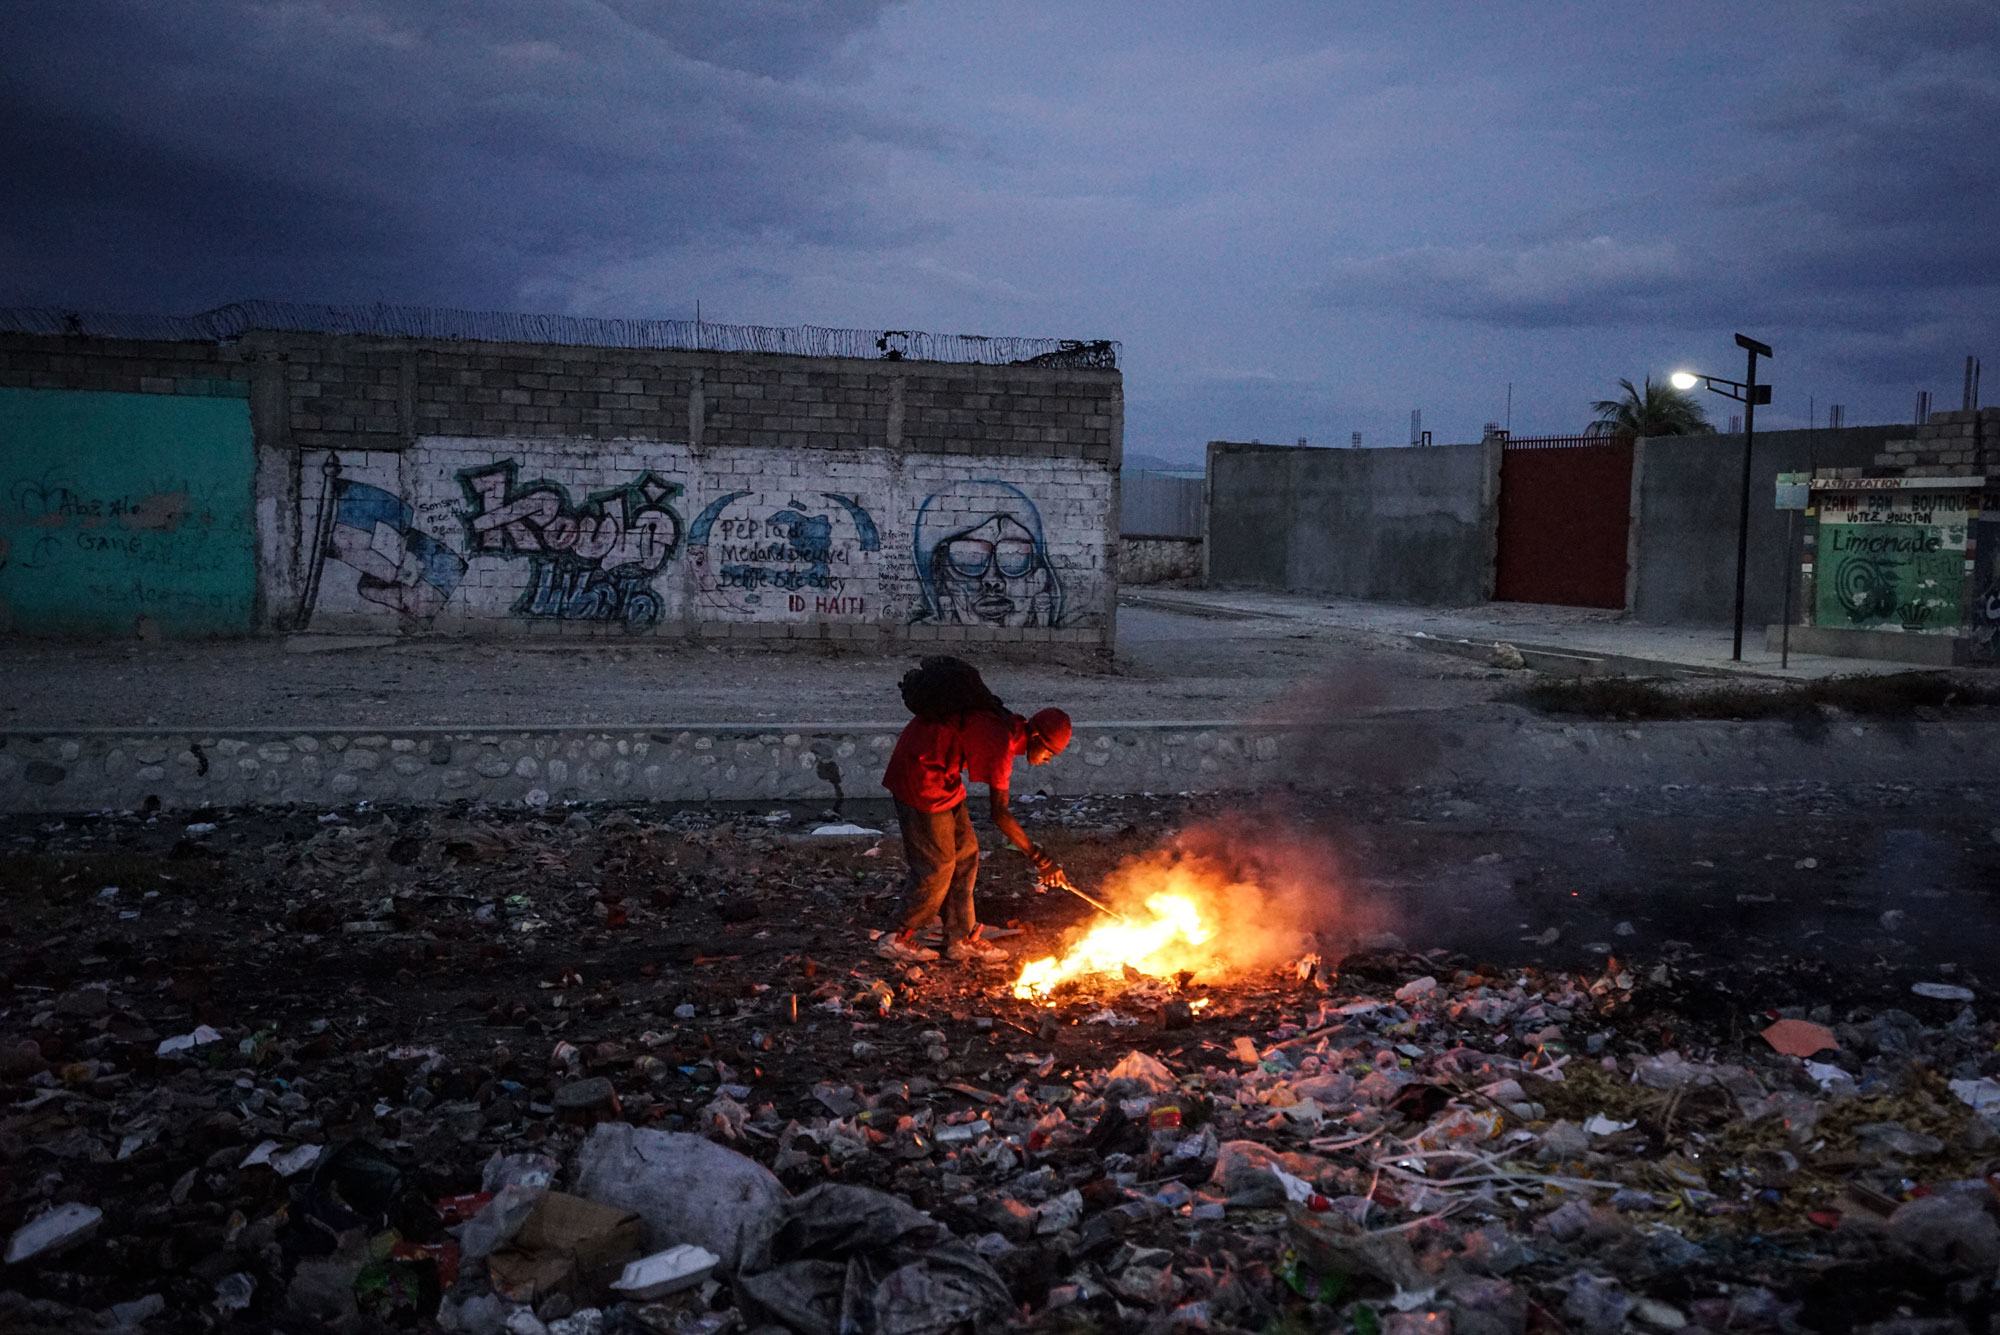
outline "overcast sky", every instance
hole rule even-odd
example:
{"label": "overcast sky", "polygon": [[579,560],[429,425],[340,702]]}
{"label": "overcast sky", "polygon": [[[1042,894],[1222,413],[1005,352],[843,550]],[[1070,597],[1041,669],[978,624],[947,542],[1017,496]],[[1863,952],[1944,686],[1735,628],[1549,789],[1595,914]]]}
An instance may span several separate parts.
{"label": "overcast sky", "polygon": [[[2000,354],[2000,3],[1989,1],[1300,0],[1296,3],[784,0],[9,0],[0,5],[0,303],[183,314],[250,297],[665,317],[743,321],[1122,340],[1129,451],[1195,459],[1207,438],[1402,443],[1415,406],[1439,442],[1473,439],[1511,403],[1515,434],[1579,431],[1616,382],[1685,366],[1741,377],[1738,328],[1775,345],[1773,425],[1805,425],[1809,399],[1844,402],[1849,423],[1908,420],[1917,388],[1956,408],[1965,353]],[[1719,424],[1736,405],[1708,397]]]}

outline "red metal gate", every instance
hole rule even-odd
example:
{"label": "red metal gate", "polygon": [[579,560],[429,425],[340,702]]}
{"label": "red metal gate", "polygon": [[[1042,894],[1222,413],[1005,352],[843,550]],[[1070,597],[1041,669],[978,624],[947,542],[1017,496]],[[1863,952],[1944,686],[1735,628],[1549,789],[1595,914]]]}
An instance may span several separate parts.
{"label": "red metal gate", "polygon": [[1621,609],[1625,606],[1633,442],[1595,437],[1551,437],[1507,441],[1502,454],[1495,600]]}

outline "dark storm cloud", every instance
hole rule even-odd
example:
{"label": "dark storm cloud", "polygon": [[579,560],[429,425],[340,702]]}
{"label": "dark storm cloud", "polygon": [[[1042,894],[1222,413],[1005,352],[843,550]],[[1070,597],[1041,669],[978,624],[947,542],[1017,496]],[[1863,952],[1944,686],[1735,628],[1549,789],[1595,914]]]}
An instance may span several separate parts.
{"label": "dark storm cloud", "polygon": [[1695,321],[1697,312],[1682,308],[1693,267],[1672,242],[1624,243],[1603,235],[1574,240],[1512,246],[1483,243],[1419,247],[1333,262],[1332,276],[1317,289],[1326,304],[1389,307],[1445,318],[1524,328],[1624,324],[1642,320]]}
{"label": "dark storm cloud", "polygon": [[2000,1],[1893,0],[1745,6],[1725,0],[1296,1],[1230,8],[1194,0],[906,0],[10,0],[1,4],[0,301],[182,313],[245,297],[397,302],[631,316],[705,314],[723,320],[1121,338],[1126,348],[1129,448],[1193,458],[1207,437],[1400,441],[1413,405],[1442,440],[1477,438],[1482,421],[1505,418],[1518,430],[1574,431],[1616,382],[1725,354],[1734,328],[1777,344],[1786,380],[1773,419],[1803,425],[1811,398],[1848,404],[1850,421],[1901,418],[1912,387],[1954,384],[1960,357],[2000,345],[2000,229],[1990,223],[2000,160]]}
{"label": "dark storm cloud", "polygon": [[221,0],[158,6],[111,3],[13,4],[0,17],[0,41],[18,75],[0,91],[0,113],[9,125],[0,242],[15,300],[184,309],[247,295],[510,304],[606,257],[658,250],[725,230],[798,243],[837,240],[894,228],[866,202],[870,146],[922,143],[922,136],[812,75],[879,14],[881,4],[757,3],[726,7],[633,0],[451,4]]}
{"label": "dark storm cloud", "polygon": [[1381,251],[1333,260],[1311,298],[1328,306],[1400,310],[1505,329],[1704,328],[1736,322],[1807,340],[1833,361],[1889,379],[1915,374],[2000,332],[1993,318],[1970,308],[1993,299],[2000,276],[2000,230],[1990,219],[2000,180],[2000,5],[1925,1],[1829,9],[1832,37],[1821,52],[1801,40],[1737,89],[1711,88],[1728,109],[1720,123],[1683,129],[1696,142],[1684,163],[1655,158],[1658,184],[1620,206],[1588,209],[1590,231],[1557,222],[1511,240],[1489,239]]}

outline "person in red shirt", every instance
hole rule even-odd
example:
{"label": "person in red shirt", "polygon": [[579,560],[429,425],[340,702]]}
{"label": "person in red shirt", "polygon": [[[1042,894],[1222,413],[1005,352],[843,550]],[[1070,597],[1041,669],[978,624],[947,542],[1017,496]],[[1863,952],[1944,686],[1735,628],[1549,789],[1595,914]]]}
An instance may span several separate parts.
{"label": "person in red shirt", "polygon": [[1009,809],[1010,774],[1016,756],[1038,767],[1062,752],[1070,740],[1073,725],[1063,710],[1045,709],[1025,719],[1008,711],[980,687],[985,699],[967,710],[913,719],[900,734],[881,782],[894,798],[908,866],[906,896],[898,928],[879,939],[878,955],[909,962],[935,960],[938,953],[917,944],[914,934],[941,910],[947,958],[989,963],[1007,959],[1007,951],[980,938],[973,895],[980,850],[968,811],[966,781],[988,786],[992,824],[1016,847],[1028,856],[1044,886],[1057,884],[1064,874],[1058,863],[1029,839]]}

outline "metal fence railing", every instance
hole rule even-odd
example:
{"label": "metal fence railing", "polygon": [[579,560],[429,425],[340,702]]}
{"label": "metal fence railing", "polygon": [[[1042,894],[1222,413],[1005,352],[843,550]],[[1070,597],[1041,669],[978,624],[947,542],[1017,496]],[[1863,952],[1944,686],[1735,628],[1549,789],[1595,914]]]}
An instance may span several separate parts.
{"label": "metal fence railing", "polygon": [[1618,443],[1618,438],[1608,434],[1588,434],[1582,435],[1515,438],[1501,436],[1504,449],[1547,449],[1601,447]]}
{"label": "metal fence railing", "polygon": [[541,315],[385,305],[339,306],[251,300],[191,316],[73,312],[48,308],[0,309],[0,332],[149,341],[225,342],[254,330],[492,342],[998,365],[1028,365],[1116,369],[1120,347],[1117,341],[931,334],[919,331],[842,329],[814,326],[776,327],[681,320],[610,319],[562,315]]}
{"label": "metal fence railing", "polygon": [[1199,538],[1203,535],[1204,478],[1131,470],[1121,474],[1121,533],[1128,536]]}

